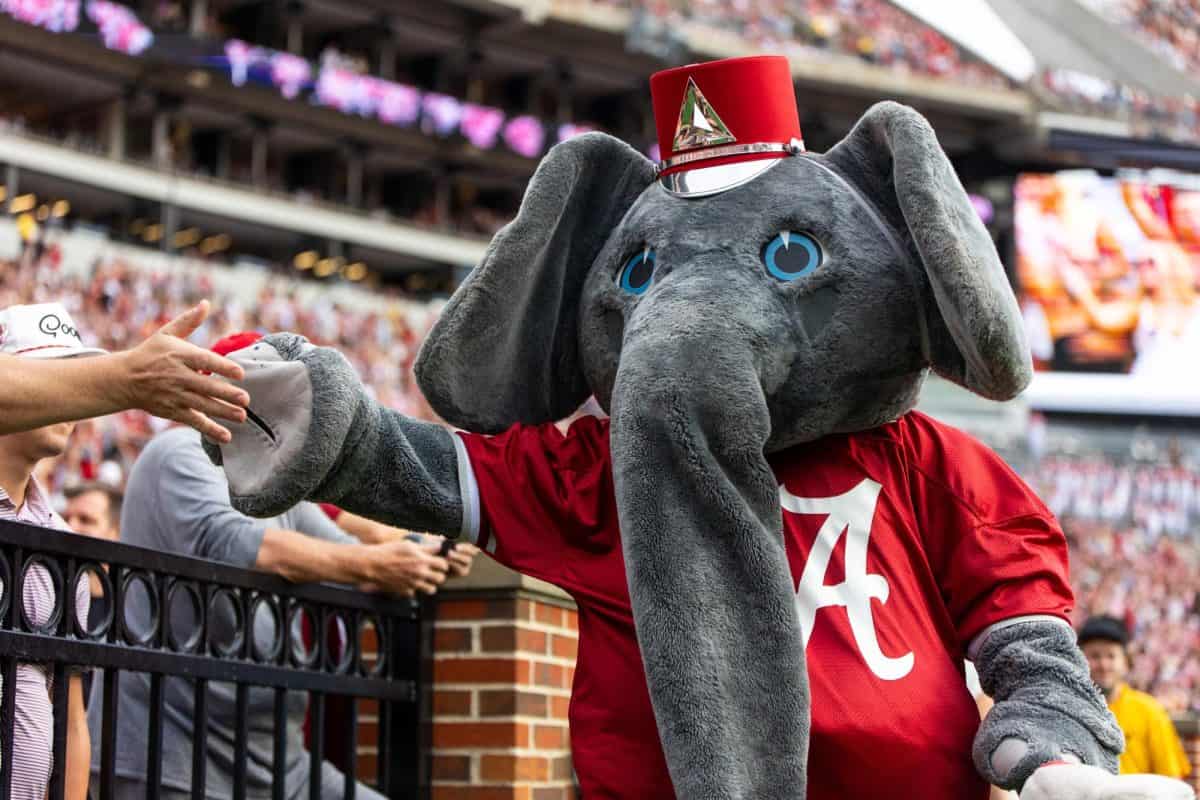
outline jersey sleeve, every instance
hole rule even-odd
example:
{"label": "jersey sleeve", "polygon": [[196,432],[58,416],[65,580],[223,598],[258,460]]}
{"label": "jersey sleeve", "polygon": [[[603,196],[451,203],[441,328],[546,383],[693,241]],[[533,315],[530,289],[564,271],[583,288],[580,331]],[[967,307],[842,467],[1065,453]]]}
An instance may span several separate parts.
{"label": "jersey sleeve", "polygon": [[935,465],[918,462],[913,483],[921,532],[931,569],[958,637],[965,648],[988,628],[1029,617],[1056,618],[1068,624],[1075,600],[1069,580],[1067,540],[1057,521],[1036,495],[995,453],[961,433],[958,438],[937,443]]}
{"label": "jersey sleeve", "polygon": [[455,435],[464,508],[463,535],[501,563],[523,573],[560,584],[567,564],[566,547],[586,544],[616,527],[606,422],[588,417],[576,421],[564,435],[552,424],[533,426],[518,425],[496,436],[487,436],[461,432]]}

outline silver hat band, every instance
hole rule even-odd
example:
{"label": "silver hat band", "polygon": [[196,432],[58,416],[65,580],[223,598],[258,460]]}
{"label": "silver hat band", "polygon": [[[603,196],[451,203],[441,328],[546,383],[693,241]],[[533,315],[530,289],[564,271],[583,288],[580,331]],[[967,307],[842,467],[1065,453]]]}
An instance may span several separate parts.
{"label": "silver hat band", "polygon": [[765,142],[720,146],[681,153],[657,163],[656,168],[658,174],[672,168],[691,163],[738,155],[770,153],[784,153],[794,155],[805,151],[803,140],[794,138],[789,143],[773,143]]}

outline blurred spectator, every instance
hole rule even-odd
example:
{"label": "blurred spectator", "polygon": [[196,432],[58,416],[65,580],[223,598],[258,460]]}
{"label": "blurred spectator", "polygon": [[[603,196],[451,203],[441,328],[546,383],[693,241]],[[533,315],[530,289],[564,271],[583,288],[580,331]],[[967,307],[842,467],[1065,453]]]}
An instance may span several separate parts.
{"label": "blurred spectator", "polygon": [[[68,686],[57,686],[47,665],[22,662],[16,666],[12,753],[12,799],[17,800],[45,800],[52,766],[54,721],[52,707],[56,692],[68,692],[68,712],[65,774],[66,800],[86,800],[91,746],[84,712],[81,673],[68,671]],[[67,422],[0,436],[0,519],[69,531],[63,519],[51,509],[46,494],[33,473],[37,462],[63,454],[73,425]],[[0,352],[13,356],[23,365],[34,359],[64,359],[96,354],[84,348],[71,318],[60,305],[16,306],[0,311],[0,327],[7,333],[0,342]],[[37,628],[48,624],[57,604],[56,582],[46,567],[36,563],[26,569],[22,583],[22,603],[29,623]],[[89,597],[87,580],[80,580],[75,587],[74,610],[81,624],[88,619]],[[60,331],[64,325],[73,333],[59,336],[50,335],[38,321],[53,315]]]}
{"label": "blurred spectator", "polygon": [[1078,633],[1078,643],[1087,658],[1092,678],[1104,695],[1125,736],[1125,749],[1120,758],[1120,772],[1125,773],[1153,773],[1175,778],[1186,777],[1191,770],[1181,743],[1168,714],[1152,696],[1130,688],[1124,680],[1129,672],[1128,632],[1121,620],[1108,616],[1095,616],[1086,621]]}
{"label": "blurred spectator", "polygon": [[[67,503],[63,516],[68,526],[76,533],[110,541],[118,541],[123,493],[112,485],[98,482],[90,482],[69,487],[65,492]],[[89,617],[89,628],[96,629],[97,622],[106,618],[110,599],[105,595],[99,576],[91,575],[90,580],[91,606]]]}
{"label": "blurred spectator", "polygon": [[110,484],[98,482],[90,482],[69,487],[66,491],[67,506],[63,516],[67,523],[74,532],[115,542],[119,539],[119,523],[123,498],[122,492]]}

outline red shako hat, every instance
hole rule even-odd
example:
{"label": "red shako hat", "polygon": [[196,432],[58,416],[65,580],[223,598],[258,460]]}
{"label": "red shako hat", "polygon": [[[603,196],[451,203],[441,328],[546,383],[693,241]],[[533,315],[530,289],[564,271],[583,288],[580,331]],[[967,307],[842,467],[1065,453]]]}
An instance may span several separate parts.
{"label": "red shako hat", "polygon": [[263,334],[256,331],[242,331],[224,337],[213,344],[210,349],[219,355],[224,356],[250,346],[263,338]]}
{"label": "red shako hat", "polygon": [[659,177],[665,189],[679,196],[696,197],[727,190],[757,177],[784,157],[804,151],[790,67],[785,57],[765,55],[713,61],[674,68],[652,74],[650,82],[660,152]]}

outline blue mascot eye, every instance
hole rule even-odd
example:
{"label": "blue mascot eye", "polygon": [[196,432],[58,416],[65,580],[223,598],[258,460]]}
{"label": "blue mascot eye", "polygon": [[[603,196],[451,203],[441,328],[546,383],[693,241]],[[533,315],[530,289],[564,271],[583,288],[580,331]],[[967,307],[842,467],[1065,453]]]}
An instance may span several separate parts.
{"label": "blue mascot eye", "polygon": [[618,283],[622,289],[635,295],[644,293],[650,284],[654,269],[656,257],[654,251],[648,247],[630,258],[623,267],[618,278]]}
{"label": "blue mascot eye", "polygon": [[821,265],[823,257],[820,245],[811,235],[793,231],[783,231],[765,246],[762,257],[764,264],[771,275],[781,281],[792,281],[809,274]]}

